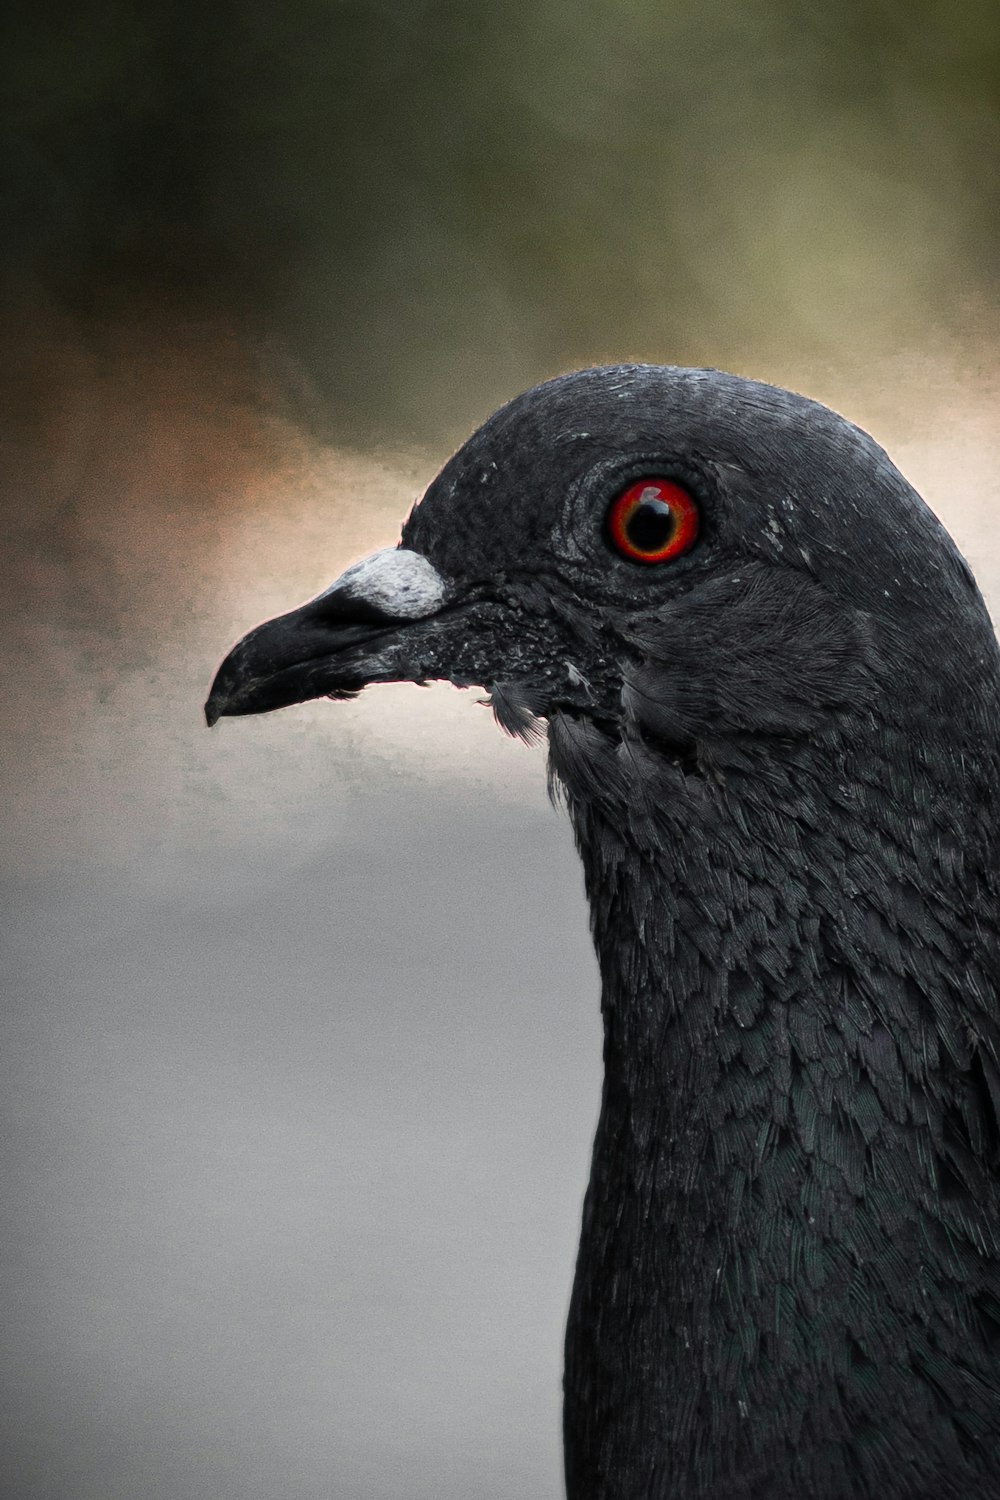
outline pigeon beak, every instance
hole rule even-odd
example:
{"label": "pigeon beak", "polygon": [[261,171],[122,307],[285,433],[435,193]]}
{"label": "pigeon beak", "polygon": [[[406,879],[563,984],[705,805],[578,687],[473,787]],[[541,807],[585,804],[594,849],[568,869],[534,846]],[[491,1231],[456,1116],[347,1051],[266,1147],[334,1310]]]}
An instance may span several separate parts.
{"label": "pigeon beak", "polygon": [[433,618],[449,603],[452,591],[448,583],[422,554],[401,547],[383,549],[349,568],[332,586],[304,606],[260,625],[237,643],[218,669],[204,711],[210,728],[222,717],[261,713],[324,696],[349,698],[373,681],[419,680],[423,674],[409,658],[405,643],[406,628],[419,621]]}

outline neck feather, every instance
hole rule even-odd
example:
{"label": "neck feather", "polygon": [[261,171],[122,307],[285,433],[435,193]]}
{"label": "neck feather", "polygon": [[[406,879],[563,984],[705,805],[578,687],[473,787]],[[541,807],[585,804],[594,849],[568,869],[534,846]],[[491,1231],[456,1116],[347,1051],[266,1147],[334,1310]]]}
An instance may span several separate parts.
{"label": "neck feather", "polygon": [[[1000,1348],[997,1154],[1000,1038],[979,936],[987,915],[975,909],[985,855],[955,802],[909,780],[909,807],[854,771],[858,750],[844,745],[785,747],[782,755],[735,752],[724,769],[675,763],[643,747],[603,745],[587,730],[587,779],[582,780],[579,732],[552,738],[554,772],[564,781],[584,866],[603,987],[605,1083],[567,1339],[566,1442],[570,1499],[670,1495],[845,1493],[857,1423],[879,1424],[888,1448],[921,1445],[927,1472],[955,1461],[952,1407],[985,1409],[980,1383]],[[841,1478],[820,1484],[823,1465]]]}

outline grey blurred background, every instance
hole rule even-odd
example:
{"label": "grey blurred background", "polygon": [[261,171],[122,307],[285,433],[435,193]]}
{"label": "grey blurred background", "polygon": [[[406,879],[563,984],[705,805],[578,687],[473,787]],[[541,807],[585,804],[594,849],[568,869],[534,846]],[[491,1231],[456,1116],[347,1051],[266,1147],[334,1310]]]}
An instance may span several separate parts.
{"label": "grey blurred background", "polygon": [[560,1346],[601,1071],[598,989],[570,831],[545,802],[543,756],[503,740],[472,692],[398,687],[204,731],[199,708],[218,658],[255,621],[319,590],[352,558],[395,539],[401,517],[452,447],[503,398],[560,369],[623,357],[721,365],[808,391],[870,428],[955,532],[995,609],[1000,602],[998,371],[1000,208],[1000,11],[986,0],[816,5],[793,0],[553,3],[177,3],[87,0],[74,8],[14,5],[5,18],[0,240],[5,358],[0,366],[5,584],[3,1138],[3,1489],[26,1500],[557,1498]]}

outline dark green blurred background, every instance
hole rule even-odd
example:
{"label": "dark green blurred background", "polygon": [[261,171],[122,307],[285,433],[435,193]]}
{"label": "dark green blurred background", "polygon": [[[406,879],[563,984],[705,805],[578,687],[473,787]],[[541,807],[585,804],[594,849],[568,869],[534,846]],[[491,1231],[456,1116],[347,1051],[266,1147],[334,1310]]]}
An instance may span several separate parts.
{"label": "dark green blurred background", "polygon": [[556,368],[627,357],[777,371],[792,362],[857,362],[978,326],[996,295],[1000,241],[1000,7],[992,0],[745,0],[590,0],[452,0],[165,3],[161,0],[87,0],[73,8],[20,5],[3,44],[11,134],[3,151],[5,260],[21,286],[41,284],[83,319],[115,317],[135,299],[168,298],[174,307],[224,309],[236,326],[262,342],[290,395],[332,435],[455,438],[490,405]]}

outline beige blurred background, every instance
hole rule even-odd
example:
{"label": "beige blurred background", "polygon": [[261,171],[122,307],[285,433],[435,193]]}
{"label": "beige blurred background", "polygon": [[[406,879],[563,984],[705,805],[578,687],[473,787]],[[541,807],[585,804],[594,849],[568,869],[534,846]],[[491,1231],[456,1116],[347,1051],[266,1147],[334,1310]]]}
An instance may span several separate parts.
{"label": "beige blurred background", "polygon": [[60,18],[37,6],[15,13],[7,43],[2,423],[5,562],[3,1165],[5,1490],[27,1500],[558,1497],[560,1343],[601,1074],[598,990],[570,831],[544,800],[544,756],[504,740],[473,692],[396,687],[204,730],[200,706],[218,658],[254,622],[319,590],[351,559],[395,539],[402,516],[453,446],[502,399],[561,368],[630,357],[725,366],[809,392],[870,429],[947,523],[1000,609],[997,293],[1000,16],[987,4],[716,4],[337,4],[140,6],[121,0]]}

